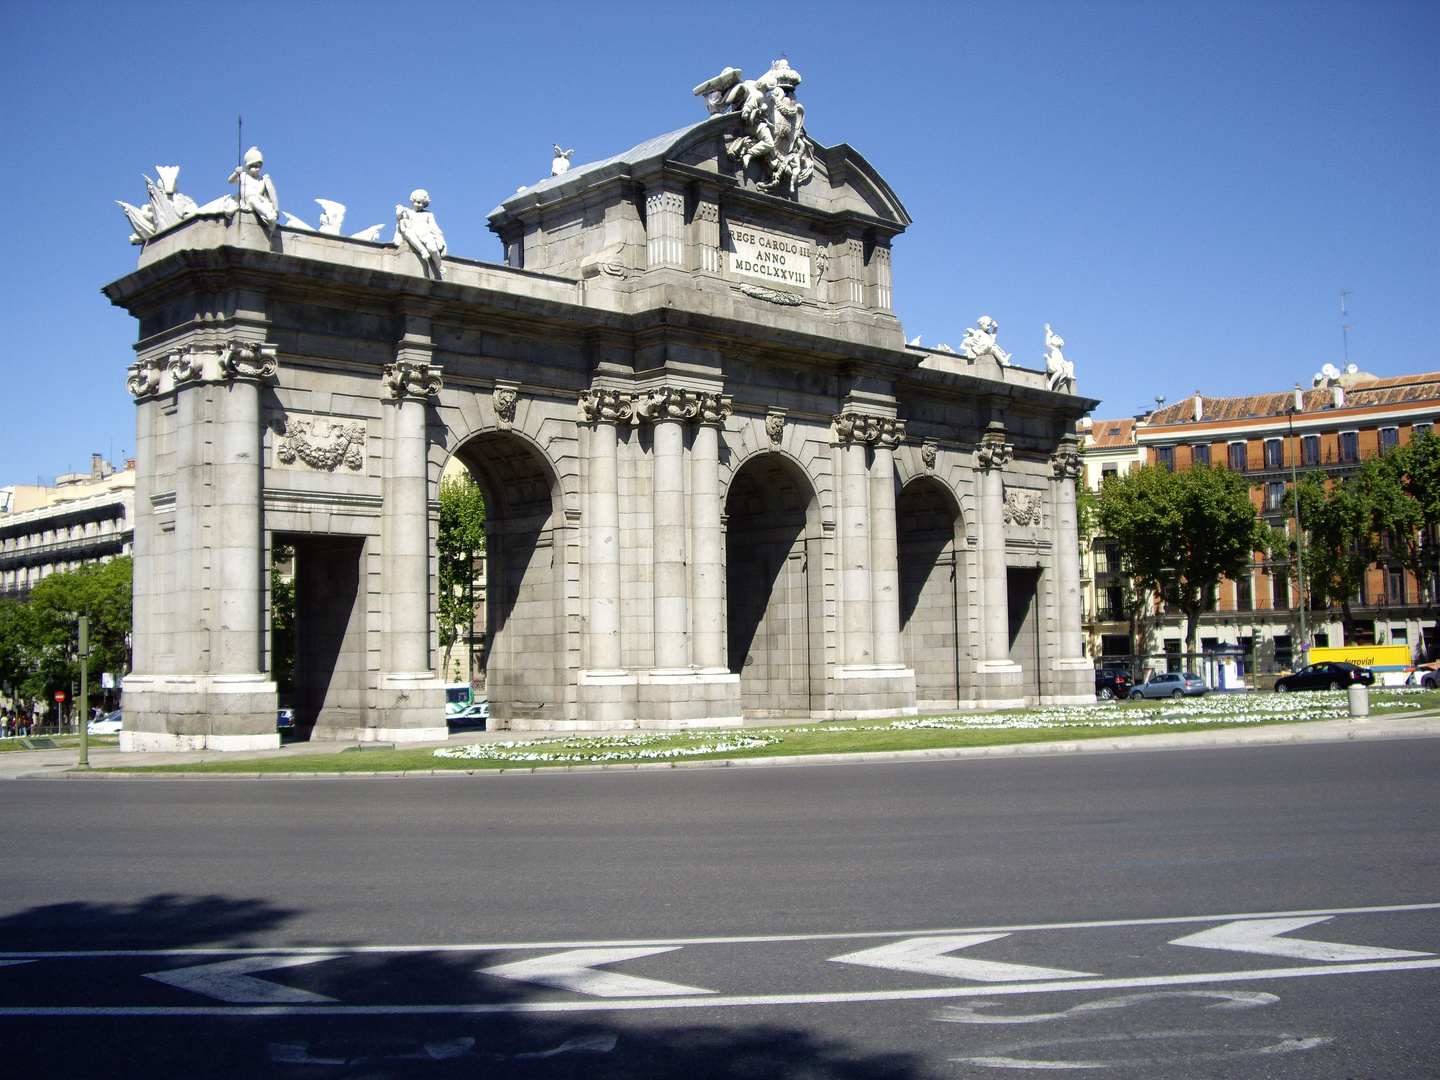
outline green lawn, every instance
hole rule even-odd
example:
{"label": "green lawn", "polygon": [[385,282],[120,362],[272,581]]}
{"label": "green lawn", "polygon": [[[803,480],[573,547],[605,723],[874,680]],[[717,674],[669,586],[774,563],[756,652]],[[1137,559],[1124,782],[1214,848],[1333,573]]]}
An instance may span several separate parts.
{"label": "green lawn", "polygon": [[[117,771],[214,773],[307,773],[525,769],[581,764],[656,762],[986,746],[1301,723],[1347,716],[1344,692],[1285,695],[1215,695],[1178,702],[1109,703],[1093,706],[1039,708],[979,715],[952,715],[898,720],[826,722],[727,731],[625,732],[527,737],[518,731],[514,740],[437,748],[355,751],[262,758],[225,759],[180,765],[129,766]],[[1398,690],[1371,693],[1372,716],[1411,713],[1440,707],[1440,693]]]}
{"label": "green lawn", "polygon": [[[62,735],[60,736],[35,736],[34,739],[48,739],[54,742],[57,748],[78,748],[80,740],[78,735]],[[31,749],[22,745],[20,739],[15,737],[0,738],[0,752],[27,752]],[[91,735],[88,739],[88,746],[117,746],[119,742],[118,735],[107,736]]]}

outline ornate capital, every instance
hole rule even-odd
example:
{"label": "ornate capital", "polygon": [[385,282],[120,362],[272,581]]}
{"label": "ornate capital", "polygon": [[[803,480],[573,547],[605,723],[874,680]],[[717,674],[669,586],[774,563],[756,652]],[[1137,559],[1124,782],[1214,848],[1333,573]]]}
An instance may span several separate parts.
{"label": "ornate capital", "polygon": [[658,422],[667,420],[684,422],[696,418],[701,412],[700,394],[672,386],[662,386],[649,389],[635,401],[635,414],[643,421]]}
{"label": "ornate capital", "polygon": [[880,447],[893,450],[903,442],[905,437],[905,422],[899,419],[885,418],[879,421],[879,431],[877,441]]}
{"label": "ornate capital", "polygon": [[1077,448],[1073,445],[1062,444],[1051,457],[1051,465],[1055,478],[1063,480],[1067,479],[1073,480],[1079,477],[1081,465]]}
{"label": "ornate capital", "polygon": [[275,346],[256,342],[233,342],[221,353],[220,372],[224,379],[258,380],[272,377],[278,372],[278,362]]}
{"label": "ornate capital", "polygon": [[729,396],[718,393],[705,393],[697,395],[698,401],[698,412],[695,418],[698,423],[703,424],[723,425],[733,411],[732,401]]}
{"label": "ornate capital", "polygon": [[628,423],[634,415],[634,404],[630,394],[610,389],[595,388],[581,392],[578,403],[582,422],[592,424],[600,422],[607,423]]}
{"label": "ornate capital", "polygon": [[178,387],[184,384],[199,381],[203,375],[203,356],[191,345],[187,345],[181,350],[168,356],[165,363],[169,370],[174,384]]}
{"label": "ornate capital", "polygon": [[407,397],[432,398],[437,397],[442,387],[442,367],[427,362],[402,359],[385,366],[382,378],[391,398],[402,399]]}
{"label": "ornate capital", "polygon": [[496,415],[498,426],[503,430],[509,430],[513,424],[518,402],[518,388],[510,385],[497,384],[492,393],[492,405]]}
{"label": "ornate capital", "polygon": [[902,442],[905,436],[905,421],[894,418],[878,416],[846,410],[832,419],[837,441],[844,443],[865,443],[892,450]]}
{"label": "ornate capital", "polygon": [[993,468],[1002,468],[1012,460],[1014,449],[1013,444],[1006,442],[1003,426],[993,422],[982,437],[976,451],[977,464],[981,470],[988,471]]}
{"label": "ornate capital", "polygon": [[166,365],[165,360],[149,360],[137,362],[128,366],[126,384],[128,391],[137,398],[146,397],[155,393],[158,389],[161,377]]}

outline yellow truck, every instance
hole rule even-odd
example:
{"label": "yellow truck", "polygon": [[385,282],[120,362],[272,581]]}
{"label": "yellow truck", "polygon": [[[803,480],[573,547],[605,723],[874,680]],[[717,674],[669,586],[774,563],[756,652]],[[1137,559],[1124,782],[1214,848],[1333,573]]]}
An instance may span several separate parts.
{"label": "yellow truck", "polygon": [[1354,645],[1342,647],[1316,648],[1309,649],[1308,664],[1315,664],[1323,662],[1343,662],[1370,669],[1374,674],[1378,685],[1403,685],[1414,663],[1409,645]]}

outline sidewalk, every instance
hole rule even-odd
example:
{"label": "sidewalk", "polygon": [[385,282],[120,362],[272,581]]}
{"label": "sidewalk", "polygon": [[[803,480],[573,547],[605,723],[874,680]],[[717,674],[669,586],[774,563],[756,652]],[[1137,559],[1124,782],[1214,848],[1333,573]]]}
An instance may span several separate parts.
{"label": "sidewalk", "polygon": [[[185,764],[219,760],[230,761],[336,753],[356,744],[334,743],[292,743],[275,750],[225,754],[212,751],[123,754],[114,746],[90,750],[93,773],[72,772],[77,758],[74,749],[0,754],[0,779],[161,780],[297,779],[452,776],[498,776],[509,773],[794,766],[1148,751],[1228,748],[1440,737],[1440,711],[1359,721],[1344,719],[1247,728],[987,746],[876,752],[792,755],[695,761],[630,762],[592,765],[422,770],[361,773],[106,773],[105,769],[120,766]],[[407,744],[408,749],[543,736],[545,732],[458,732],[442,742]]]}

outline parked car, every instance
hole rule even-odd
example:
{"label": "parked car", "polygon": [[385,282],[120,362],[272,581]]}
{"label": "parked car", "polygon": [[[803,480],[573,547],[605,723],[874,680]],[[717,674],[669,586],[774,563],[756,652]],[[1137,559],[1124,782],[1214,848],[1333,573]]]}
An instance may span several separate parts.
{"label": "parked car", "polygon": [[1326,662],[1310,665],[1294,673],[1276,680],[1275,691],[1280,693],[1303,690],[1335,690],[1346,689],[1353,684],[1371,685],[1374,681],[1373,673],[1368,669],[1344,662]]}
{"label": "parked car", "polygon": [[122,727],[122,712],[118,710],[98,717],[87,724],[87,733],[93,735],[107,735],[118,734]]}
{"label": "parked car", "polygon": [[1206,693],[1209,688],[1199,676],[1191,672],[1155,673],[1147,683],[1134,687],[1129,696],[1133,700],[1164,698],[1178,698],[1184,696],[1200,696]]}
{"label": "parked car", "polygon": [[467,725],[475,724],[482,730],[487,729],[489,713],[489,705],[488,700],[479,700],[447,718],[450,724]]}
{"label": "parked car", "polygon": [[1430,689],[1440,688],[1440,666],[1433,662],[1417,666],[1406,684]]}
{"label": "parked car", "polygon": [[1097,668],[1095,672],[1095,693],[1098,700],[1122,699],[1128,697],[1134,686],[1134,680],[1127,670],[1118,668]]}
{"label": "parked car", "polygon": [[280,707],[277,713],[277,731],[281,733],[293,733],[295,729],[295,712],[293,708],[287,707]]}

